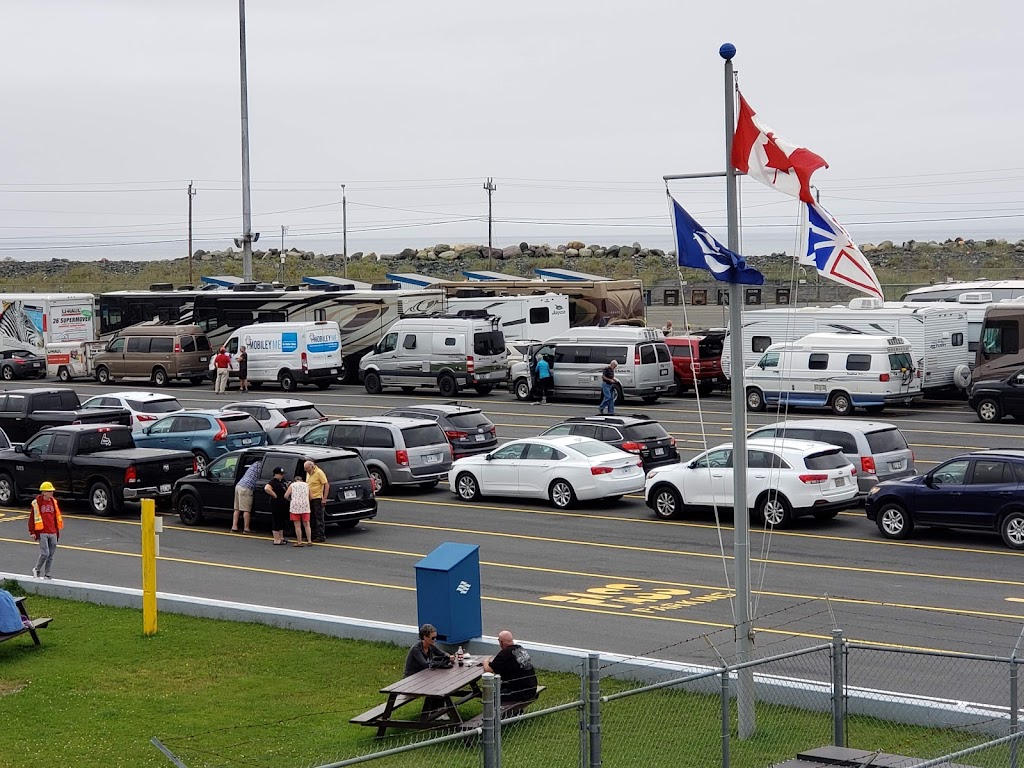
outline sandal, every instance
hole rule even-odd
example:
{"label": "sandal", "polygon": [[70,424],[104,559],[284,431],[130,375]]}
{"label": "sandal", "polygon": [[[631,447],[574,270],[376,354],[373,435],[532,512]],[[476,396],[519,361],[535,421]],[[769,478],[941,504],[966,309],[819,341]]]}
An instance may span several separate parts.
{"label": "sandal", "polygon": [[289,542],[285,541],[282,541],[278,542],[272,542],[273,545],[277,546],[281,545],[285,545]]}
{"label": "sandal", "polygon": [[304,544],[300,542],[297,542],[293,544],[293,547],[303,547],[304,545]]}

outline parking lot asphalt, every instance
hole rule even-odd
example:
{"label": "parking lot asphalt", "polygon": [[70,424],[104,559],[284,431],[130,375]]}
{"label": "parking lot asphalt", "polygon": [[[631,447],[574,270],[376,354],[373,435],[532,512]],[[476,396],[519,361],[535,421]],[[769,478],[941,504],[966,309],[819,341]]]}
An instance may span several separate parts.
{"label": "parking lot asphalt", "polygon": [[[380,497],[378,517],[351,530],[328,531],[328,543],[311,548],[272,547],[265,522],[250,537],[229,533],[225,521],[188,528],[166,511],[158,570],[159,590],[410,624],[417,623],[414,563],[444,541],[479,544],[485,634],[507,627],[524,640],[706,663],[732,654],[732,518],[724,516],[719,527],[712,515],[658,521],[639,496],[560,511],[543,502],[513,498],[486,498],[468,505],[442,485],[433,490],[397,490]],[[826,640],[836,626],[850,639],[875,643],[1009,656],[1024,622],[1024,554],[1007,549],[997,535],[922,529],[910,541],[886,541],[856,506],[825,523],[804,517],[788,530],[769,532],[752,525],[751,547],[757,652],[768,654]],[[141,576],[138,507],[130,505],[121,518],[94,519],[83,505],[65,505],[67,523],[53,571],[58,578],[139,587]],[[920,472],[966,449],[1016,446],[1024,426],[1011,422],[984,426],[962,401],[949,400],[889,409],[875,419],[898,424],[911,444]],[[677,440],[684,462],[704,448],[730,440],[730,402],[723,392],[697,401],[693,394],[648,405],[630,402],[618,409],[621,414],[640,413],[659,420]],[[534,435],[566,416],[596,413],[596,405],[575,400],[534,407],[498,390],[487,396],[467,395],[461,400],[485,410],[504,440]],[[401,401],[441,401],[437,393],[367,395],[362,388],[337,386],[327,391],[301,390],[294,395],[317,403],[326,414],[337,417],[377,414]],[[21,507],[0,509],[0,570],[28,573],[36,556]],[[209,386],[169,386],[185,407],[213,407],[223,400]],[[83,398],[111,389],[88,381],[73,383]],[[747,415],[751,429],[778,419],[772,411]],[[275,387],[227,398],[280,397]],[[799,410],[788,417],[821,417],[820,411]]]}

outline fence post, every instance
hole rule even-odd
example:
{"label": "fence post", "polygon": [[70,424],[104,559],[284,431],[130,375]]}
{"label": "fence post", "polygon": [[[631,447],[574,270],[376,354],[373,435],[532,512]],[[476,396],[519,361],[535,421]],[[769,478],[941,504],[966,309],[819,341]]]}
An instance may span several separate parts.
{"label": "fence post", "polygon": [[493,677],[492,703],[493,719],[494,726],[493,730],[494,750],[494,759],[493,768],[501,768],[502,762],[502,738],[501,709],[501,676],[496,674]]}
{"label": "fence post", "polygon": [[721,764],[722,768],[729,768],[730,764],[729,746],[731,729],[730,725],[731,719],[730,701],[731,697],[730,690],[730,673],[727,666],[721,671]]}
{"label": "fence post", "polygon": [[832,705],[833,727],[833,740],[834,746],[841,747],[845,746],[845,687],[843,656],[843,631],[839,629],[833,629],[831,654],[832,666]]}
{"label": "fence post", "polygon": [[602,762],[600,682],[600,655],[592,652],[588,657],[588,687],[587,706],[589,718],[588,726],[589,738],[589,768],[601,768]]}
{"label": "fence post", "polygon": [[[483,706],[482,721],[482,735],[481,740],[483,751],[483,768],[498,768],[495,759],[495,723],[494,690],[497,686],[500,691],[500,685],[495,686],[495,677],[492,673],[484,673],[482,677],[482,702]],[[500,713],[500,709],[496,711]]]}
{"label": "fence post", "polygon": [[580,681],[579,700],[581,704],[578,711],[578,731],[579,735],[578,754],[578,768],[587,768],[588,764],[588,713],[587,706],[589,691],[589,658],[580,658]]}

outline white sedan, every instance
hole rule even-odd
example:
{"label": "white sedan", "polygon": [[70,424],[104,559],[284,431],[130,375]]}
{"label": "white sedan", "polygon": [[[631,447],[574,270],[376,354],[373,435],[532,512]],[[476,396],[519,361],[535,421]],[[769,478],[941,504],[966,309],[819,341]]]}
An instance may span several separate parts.
{"label": "white sedan", "polygon": [[141,433],[143,429],[167,414],[183,410],[181,403],[172,395],[158,393],[134,391],[126,391],[105,394],[91,398],[82,404],[82,408],[116,408],[130,410],[132,417],[132,433]]}
{"label": "white sedan", "polygon": [[641,491],[644,486],[644,474],[637,457],[595,439],[576,436],[555,436],[530,438],[511,441],[489,453],[463,458],[454,462],[448,476],[449,488],[464,501],[471,501],[482,495],[515,496],[549,499],[554,506],[563,509],[570,507],[578,500],[606,499],[615,500],[626,494]]}

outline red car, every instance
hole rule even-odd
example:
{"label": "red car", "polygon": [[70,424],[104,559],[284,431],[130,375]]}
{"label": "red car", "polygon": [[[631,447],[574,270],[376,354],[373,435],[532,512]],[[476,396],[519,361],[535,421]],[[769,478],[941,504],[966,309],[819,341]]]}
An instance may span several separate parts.
{"label": "red car", "polygon": [[669,394],[680,395],[695,386],[701,396],[706,396],[716,389],[727,387],[728,383],[722,371],[721,361],[724,339],[724,335],[711,334],[709,335],[671,336],[664,339],[671,353],[675,377],[675,390]]}

